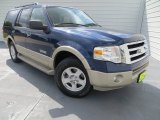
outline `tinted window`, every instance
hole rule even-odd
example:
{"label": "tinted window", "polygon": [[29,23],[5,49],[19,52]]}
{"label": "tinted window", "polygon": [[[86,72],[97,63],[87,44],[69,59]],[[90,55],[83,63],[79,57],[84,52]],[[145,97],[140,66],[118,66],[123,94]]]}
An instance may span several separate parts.
{"label": "tinted window", "polygon": [[4,26],[8,26],[12,27],[14,24],[16,19],[19,12],[19,10],[12,10],[14,11],[9,11],[6,17],[4,24]]}
{"label": "tinted window", "polygon": [[32,12],[31,19],[29,20],[38,20],[42,22],[43,24],[47,24],[45,18],[43,11],[43,9],[41,8],[34,8]]}
{"label": "tinted window", "polygon": [[78,9],[71,8],[59,7],[47,7],[47,11],[49,16],[51,20],[54,24],[55,25],[57,25],[65,23],[81,24],[83,25],[90,24],[95,24],[93,20],[82,11]]}
{"label": "tinted window", "polygon": [[31,9],[23,9],[20,16],[18,24],[18,26],[23,27],[28,27],[29,25],[29,20],[31,12]]}

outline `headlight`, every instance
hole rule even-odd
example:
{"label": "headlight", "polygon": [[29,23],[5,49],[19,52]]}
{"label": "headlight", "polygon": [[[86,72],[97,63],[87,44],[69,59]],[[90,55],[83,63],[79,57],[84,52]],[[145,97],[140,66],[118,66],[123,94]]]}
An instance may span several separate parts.
{"label": "headlight", "polygon": [[95,47],[94,50],[94,59],[105,61],[110,61],[116,63],[121,63],[122,61],[121,56],[121,52],[120,47],[116,46],[111,46],[109,47]]}

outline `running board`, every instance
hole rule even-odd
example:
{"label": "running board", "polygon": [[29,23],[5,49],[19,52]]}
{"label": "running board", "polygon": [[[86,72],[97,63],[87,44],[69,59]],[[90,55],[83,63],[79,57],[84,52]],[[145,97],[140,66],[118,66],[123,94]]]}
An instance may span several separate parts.
{"label": "running board", "polygon": [[32,66],[47,74],[50,75],[54,75],[54,70],[49,69],[39,63],[38,63],[35,61],[31,59],[20,54],[18,54],[18,58]]}

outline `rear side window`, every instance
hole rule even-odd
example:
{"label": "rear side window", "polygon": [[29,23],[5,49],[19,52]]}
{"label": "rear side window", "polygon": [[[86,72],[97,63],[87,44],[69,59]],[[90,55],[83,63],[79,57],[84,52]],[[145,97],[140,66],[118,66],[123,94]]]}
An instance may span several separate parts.
{"label": "rear side window", "polygon": [[6,17],[4,24],[4,26],[13,27],[15,23],[17,17],[20,10],[12,10],[14,11],[9,11]]}
{"label": "rear side window", "polygon": [[29,27],[29,21],[32,9],[23,9],[19,18],[18,24],[16,24],[20,27]]}

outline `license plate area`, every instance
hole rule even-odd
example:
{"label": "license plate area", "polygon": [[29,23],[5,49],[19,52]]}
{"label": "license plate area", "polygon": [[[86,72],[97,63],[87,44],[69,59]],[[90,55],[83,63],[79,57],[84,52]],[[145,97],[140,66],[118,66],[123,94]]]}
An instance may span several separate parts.
{"label": "license plate area", "polygon": [[147,74],[147,72],[146,71],[142,71],[144,72],[140,73],[138,78],[137,83],[141,83],[145,78]]}

